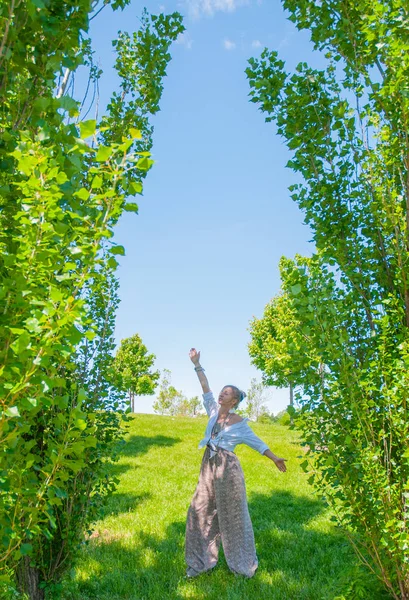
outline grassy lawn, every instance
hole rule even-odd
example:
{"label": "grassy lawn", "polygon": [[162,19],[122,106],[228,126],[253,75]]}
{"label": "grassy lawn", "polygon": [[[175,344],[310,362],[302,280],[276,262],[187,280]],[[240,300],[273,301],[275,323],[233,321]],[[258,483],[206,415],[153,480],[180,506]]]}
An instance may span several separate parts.
{"label": "grassy lawn", "polygon": [[244,469],[250,511],[255,534],[259,565],[256,575],[250,580],[235,576],[229,571],[222,553],[214,571],[189,580],[185,580],[184,543],[186,513],[197,483],[203,450],[196,449],[205,429],[206,419],[177,418],[137,414],[132,422],[124,451],[114,470],[120,478],[118,490],[109,502],[104,519],[97,523],[94,536],[84,548],[73,577],[64,584],[63,600],[180,600],[184,599],[207,600],[258,600],[262,599],[293,600],[332,600],[341,593],[340,584],[355,560],[347,541],[330,519],[330,511],[311,489],[299,465],[302,450],[298,443],[297,433],[279,425],[252,424],[253,430],[268,443],[275,453],[288,459],[286,474],[280,473],[271,461],[245,446],[237,446],[237,454]]}

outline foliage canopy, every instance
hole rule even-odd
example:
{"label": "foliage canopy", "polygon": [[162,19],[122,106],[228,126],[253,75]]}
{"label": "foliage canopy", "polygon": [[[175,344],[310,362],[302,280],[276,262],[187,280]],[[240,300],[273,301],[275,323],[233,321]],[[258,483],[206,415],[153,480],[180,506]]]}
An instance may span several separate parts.
{"label": "foliage canopy", "polygon": [[114,92],[102,118],[85,119],[82,103],[69,95],[69,79],[80,65],[89,69],[89,86],[95,85],[101,73],[93,63],[93,53],[88,35],[89,23],[102,7],[123,8],[129,0],[108,2],[29,0],[14,2],[0,0],[0,335],[2,342],[0,349],[0,568],[17,569],[21,589],[28,589],[31,598],[42,598],[41,583],[58,579],[71,560],[85,530],[96,517],[106,494],[112,490],[116,481],[107,475],[105,466],[120,435],[119,396],[114,392],[110,375],[114,313],[118,301],[114,273],[117,263],[115,256],[124,254],[124,249],[112,241],[114,227],[123,211],[137,212],[138,206],[128,198],[142,192],[142,181],[151,166],[152,129],[148,120],[158,109],[171,43],[183,29],[180,15],[142,16],[141,26],[133,36],[122,33],[114,44],[117,54],[116,69],[120,79],[120,93]]}
{"label": "foliage canopy", "polygon": [[297,420],[309,449],[304,467],[311,470],[311,479],[325,494],[343,525],[359,536],[350,538],[363,562],[377,574],[394,598],[409,598],[409,532],[408,527],[409,493],[409,421],[407,403],[409,352],[409,98],[409,15],[407,2],[380,0],[324,0],[284,0],[283,4],[298,29],[309,29],[315,49],[326,52],[327,67],[319,71],[302,62],[289,74],[277,53],[264,49],[259,59],[250,59],[247,71],[252,98],[266,115],[266,121],[274,121],[292,155],[288,164],[303,180],[289,188],[313,232],[316,251],[311,258],[281,259],[282,292],[267,306],[263,319],[253,321],[250,352],[256,365],[263,370],[265,380],[281,385],[296,384],[301,408]]}

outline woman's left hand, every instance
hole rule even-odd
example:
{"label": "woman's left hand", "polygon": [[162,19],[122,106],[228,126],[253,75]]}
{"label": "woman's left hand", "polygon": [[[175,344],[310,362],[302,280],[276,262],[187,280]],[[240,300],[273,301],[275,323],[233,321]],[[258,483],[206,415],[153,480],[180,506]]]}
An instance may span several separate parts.
{"label": "woman's left hand", "polygon": [[285,462],[287,459],[277,457],[277,458],[274,459],[274,462],[279,470],[283,472],[286,472],[287,469],[286,468]]}

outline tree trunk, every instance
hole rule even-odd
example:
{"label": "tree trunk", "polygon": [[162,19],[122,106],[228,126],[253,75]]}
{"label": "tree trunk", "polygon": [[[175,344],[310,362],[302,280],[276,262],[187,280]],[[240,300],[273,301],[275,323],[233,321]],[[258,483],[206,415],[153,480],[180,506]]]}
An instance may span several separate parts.
{"label": "tree trunk", "polygon": [[44,590],[39,587],[40,581],[40,576],[39,569],[34,566],[30,566],[30,559],[27,555],[20,559],[17,569],[17,583],[19,591],[27,594],[30,600],[44,600]]}
{"label": "tree trunk", "polygon": [[[294,403],[293,390],[293,385],[294,384],[290,383],[290,405],[292,408]],[[293,420],[293,415],[291,412],[290,417],[290,424],[293,425],[294,419]]]}

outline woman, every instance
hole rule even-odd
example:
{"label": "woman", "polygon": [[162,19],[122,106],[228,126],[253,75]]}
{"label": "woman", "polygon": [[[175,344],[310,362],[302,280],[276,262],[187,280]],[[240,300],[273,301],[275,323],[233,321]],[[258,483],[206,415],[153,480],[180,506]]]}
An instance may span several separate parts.
{"label": "woman", "polygon": [[193,577],[213,568],[217,564],[219,547],[221,541],[228,566],[232,572],[249,577],[253,577],[258,565],[252,525],[248,509],[243,471],[237,457],[233,451],[237,444],[244,443],[271,459],[282,473],[286,471],[285,460],[274,455],[263,441],[255,435],[245,419],[234,413],[234,410],[246,395],[236,387],[228,385],[221,390],[217,404],[209,387],[208,381],[200,364],[200,353],[191,348],[189,355],[193,363],[203,390],[204,405],[209,418],[204,438],[198,446],[206,448],[202,461],[198,484],[187,514],[185,555],[187,566],[187,577]]}

